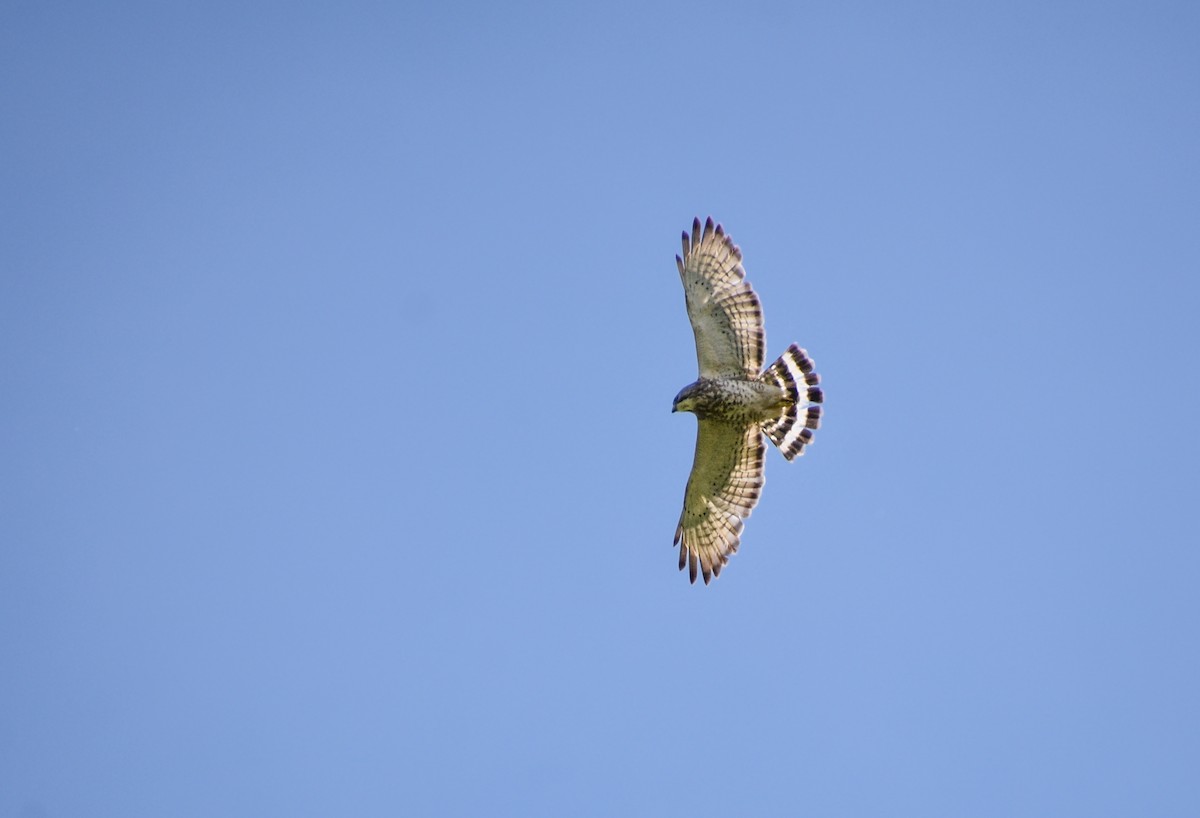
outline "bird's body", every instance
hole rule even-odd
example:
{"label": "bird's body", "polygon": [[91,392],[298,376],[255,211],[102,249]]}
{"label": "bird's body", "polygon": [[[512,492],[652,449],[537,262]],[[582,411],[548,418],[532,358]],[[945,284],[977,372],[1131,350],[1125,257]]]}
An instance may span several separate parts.
{"label": "bird's body", "polygon": [[672,411],[692,411],[698,418],[696,454],[675,539],[680,548],[679,568],[687,565],[692,583],[701,573],[706,584],[719,573],[739,544],[743,523],[757,504],[764,480],[764,434],[772,440],[788,460],[802,454],[820,420],[823,395],[810,357],[794,344],[761,374],[765,341],[760,302],[745,278],[739,249],[710,217],[702,227],[696,218],[691,234],[683,233],[683,254],[677,261],[696,341],[700,378],[677,394]]}
{"label": "bird's body", "polygon": [[682,390],[675,399],[673,411],[686,411],[694,413],[699,419],[711,419],[737,423],[759,423],[776,418],[788,402],[787,393],[777,386],[758,379],[734,378],[700,378]]}

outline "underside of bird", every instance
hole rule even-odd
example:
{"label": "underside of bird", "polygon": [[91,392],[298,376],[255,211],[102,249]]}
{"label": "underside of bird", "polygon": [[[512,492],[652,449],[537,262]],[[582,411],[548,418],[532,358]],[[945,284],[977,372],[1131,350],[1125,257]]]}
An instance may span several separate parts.
{"label": "underside of bird", "polygon": [[696,413],[698,427],[695,457],[674,542],[680,547],[679,567],[688,566],[691,583],[701,576],[706,584],[719,574],[731,555],[737,551],[744,522],[758,502],[764,480],[764,433],[789,461],[803,454],[820,424],[823,396],[812,360],[803,349],[793,344],[761,374],[765,341],[761,305],[745,277],[740,250],[710,217],[703,226],[695,219],[691,234],[683,233],[683,255],[676,257],[696,342],[700,378],[677,394],[672,410]]}

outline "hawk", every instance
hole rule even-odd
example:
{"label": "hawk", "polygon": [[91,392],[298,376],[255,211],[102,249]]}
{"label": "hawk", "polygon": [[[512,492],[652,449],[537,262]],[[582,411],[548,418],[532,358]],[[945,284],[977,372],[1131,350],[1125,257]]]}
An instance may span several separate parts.
{"label": "hawk", "polygon": [[806,351],[793,344],[763,372],[765,339],[760,301],[746,279],[740,250],[710,216],[703,225],[695,218],[691,233],[683,232],[681,257],[676,258],[696,343],[700,377],[676,395],[672,411],[692,411],[698,418],[697,444],[674,542],[679,548],[679,569],[688,566],[692,584],[700,572],[706,585],[718,574],[738,547],[743,523],[758,502],[764,479],[765,433],[789,462],[802,454],[819,426],[823,396],[814,366]]}

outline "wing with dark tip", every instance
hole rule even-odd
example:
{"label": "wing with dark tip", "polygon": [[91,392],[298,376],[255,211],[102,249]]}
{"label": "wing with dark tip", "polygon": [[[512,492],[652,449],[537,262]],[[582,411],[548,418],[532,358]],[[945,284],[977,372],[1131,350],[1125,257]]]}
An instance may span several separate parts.
{"label": "wing with dark tip", "polygon": [[695,334],[700,377],[707,378],[736,376],[757,377],[762,369],[765,340],[760,302],[745,277],[740,250],[710,216],[702,227],[698,218],[694,220],[691,236],[683,234],[683,255],[676,258],[685,293],[688,315]]}
{"label": "wing with dark tip", "polygon": [[757,503],[764,483],[764,440],[758,424],[743,426],[709,418],[699,420],[694,462],[685,493],[684,505],[674,540],[680,547],[679,567],[689,566],[690,581],[695,582],[699,571],[706,584],[717,575],[738,547],[744,519],[748,517]]}

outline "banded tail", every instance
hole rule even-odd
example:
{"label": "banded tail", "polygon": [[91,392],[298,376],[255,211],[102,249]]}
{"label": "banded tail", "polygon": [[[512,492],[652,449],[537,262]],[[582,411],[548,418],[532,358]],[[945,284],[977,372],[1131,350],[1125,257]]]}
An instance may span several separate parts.
{"label": "banded tail", "polygon": [[762,381],[776,385],[786,393],[789,401],[778,418],[766,421],[762,425],[763,430],[789,461],[803,454],[804,448],[812,441],[813,431],[819,428],[822,411],[823,393],[819,386],[820,377],[814,370],[813,362],[804,350],[793,344],[762,374]]}

